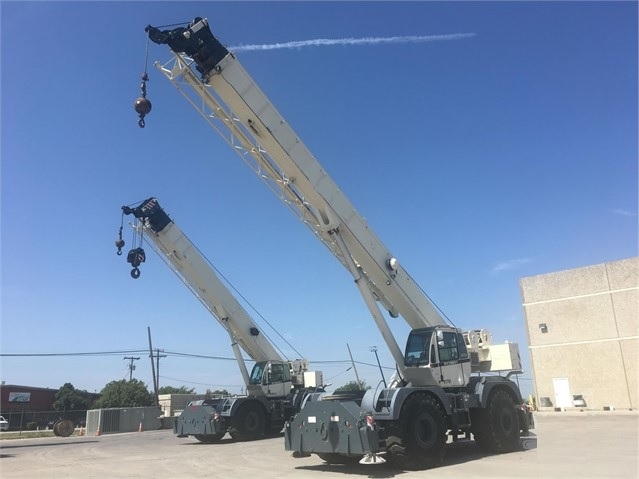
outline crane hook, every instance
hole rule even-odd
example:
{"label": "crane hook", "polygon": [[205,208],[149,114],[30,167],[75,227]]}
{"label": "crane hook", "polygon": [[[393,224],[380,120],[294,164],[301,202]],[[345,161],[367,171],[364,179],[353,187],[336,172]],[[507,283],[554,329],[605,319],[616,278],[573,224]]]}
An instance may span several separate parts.
{"label": "crane hook", "polygon": [[133,268],[131,272],[131,277],[135,279],[139,278],[140,274],[139,266],[145,262],[145,253],[142,247],[138,247],[129,251],[127,258],[127,262],[130,263]]}
{"label": "crane hook", "polygon": [[152,104],[146,97],[146,83],[149,79],[147,74],[148,73],[144,72],[141,77],[142,82],[141,85],[141,96],[135,100],[134,104],[134,108],[137,113],[139,117],[138,124],[140,128],[144,128],[145,124],[144,117],[149,114],[152,108]]}
{"label": "crane hook", "polygon": [[123,227],[121,226],[120,225],[119,231],[118,238],[115,242],[115,244],[118,250],[116,253],[119,256],[123,255],[122,254],[122,249],[125,245],[125,241],[122,238],[122,231]]}

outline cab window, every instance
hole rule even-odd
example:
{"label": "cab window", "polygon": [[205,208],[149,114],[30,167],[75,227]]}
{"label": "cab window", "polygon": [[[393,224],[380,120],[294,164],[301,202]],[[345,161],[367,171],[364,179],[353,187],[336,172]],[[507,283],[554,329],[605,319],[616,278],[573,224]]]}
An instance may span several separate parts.
{"label": "cab window", "polygon": [[427,331],[425,332],[412,332],[408,339],[404,357],[405,357],[405,366],[414,366],[428,363],[428,357],[432,331]]}
{"label": "cab window", "polygon": [[457,343],[459,354],[459,358],[460,360],[467,359],[470,357],[469,356],[467,348],[462,334],[461,333],[457,333]]}
{"label": "cab window", "polygon": [[262,378],[264,373],[264,369],[265,363],[256,363],[253,368],[251,374],[249,382],[252,385],[261,385],[262,383]]}
{"label": "cab window", "polygon": [[277,363],[271,365],[270,376],[270,383],[279,383],[284,381],[284,365],[282,364],[277,364]]}
{"label": "cab window", "polygon": [[444,331],[441,336],[441,340],[438,335],[438,344],[439,358],[440,362],[455,361],[459,360],[459,354],[457,342],[457,332],[448,332]]}

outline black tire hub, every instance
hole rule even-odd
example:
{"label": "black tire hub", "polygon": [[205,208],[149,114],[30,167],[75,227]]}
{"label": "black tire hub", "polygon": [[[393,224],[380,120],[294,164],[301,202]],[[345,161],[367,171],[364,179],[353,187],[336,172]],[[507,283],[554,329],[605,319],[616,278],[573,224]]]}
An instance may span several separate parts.
{"label": "black tire hub", "polygon": [[260,426],[261,422],[259,415],[256,411],[252,410],[247,413],[244,418],[244,428],[247,433],[257,432]]}
{"label": "black tire hub", "polygon": [[428,450],[436,444],[437,438],[437,426],[431,414],[420,413],[415,419],[414,433],[416,444],[420,450]]}
{"label": "black tire hub", "polygon": [[509,409],[506,408],[501,411],[500,419],[499,417],[499,423],[501,427],[502,431],[505,436],[510,436],[512,433],[514,422],[516,419]]}

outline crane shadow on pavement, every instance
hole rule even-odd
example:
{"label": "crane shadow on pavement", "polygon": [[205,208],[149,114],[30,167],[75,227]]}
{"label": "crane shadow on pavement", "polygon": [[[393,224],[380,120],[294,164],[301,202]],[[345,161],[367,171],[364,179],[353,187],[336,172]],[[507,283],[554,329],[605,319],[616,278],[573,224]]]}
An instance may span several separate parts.
{"label": "crane shadow on pavement", "polygon": [[[340,465],[324,463],[324,464],[304,466],[297,466],[296,469],[308,471],[327,472],[337,472],[345,474],[358,475],[373,478],[390,478],[404,474],[406,471],[393,466],[387,463],[379,465],[364,465],[358,464]],[[461,440],[447,444],[446,456],[438,469],[474,461],[494,455],[481,450],[473,440]],[[537,447],[537,437],[533,435],[520,438],[521,449],[513,453],[519,453],[523,451],[534,449]]]}

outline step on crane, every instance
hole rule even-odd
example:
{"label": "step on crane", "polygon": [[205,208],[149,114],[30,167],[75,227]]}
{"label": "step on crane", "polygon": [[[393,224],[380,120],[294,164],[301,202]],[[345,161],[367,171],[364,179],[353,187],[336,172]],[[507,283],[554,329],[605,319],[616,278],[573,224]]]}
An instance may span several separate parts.
{"label": "step on crane", "polygon": [[[285,448],[301,458],[315,453],[329,463],[361,462],[375,464],[388,460],[403,469],[425,469],[438,466],[444,458],[447,433],[456,441],[459,436],[472,437],[486,451],[502,453],[518,449],[520,434],[528,432],[520,390],[510,376],[522,372],[517,343],[492,344],[490,331],[483,329],[463,331],[450,324],[398,260],[385,246],[232,53],[212,34],[207,18],[197,17],[187,25],[168,30],[147,26],[146,30],[152,42],[168,45],[174,55],[168,62],[155,64],[158,69],[214,129],[352,275],[362,297],[396,364],[397,373],[387,388],[366,391],[362,396],[325,395],[320,401],[309,402],[285,424]],[[411,328],[404,348],[400,348],[389,327],[383,309],[393,318],[401,317]]]}
{"label": "step on crane", "polygon": [[[136,219],[132,226],[138,235],[143,237],[229,334],[232,348],[246,386],[246,394],[192,401],[175,420],[174,433],[180,437],[194,436],[200,442],[219,442],[227,432],[235,440],[254,440],[282,431],[286,420],[296,413],[306,401],[315,400],[324,394],[322,372],[308,370],[308,359],[287,360],[283,357],[218,276],[213,267],[197,248],[163,210],[156,198],[152,197],[134,207],[122,206],[122,215],[133,215]],[[147,258],[142,247],[132,248],[126,259],[133,266],[132,277],[139,278],[139,265]],[[242,349],[255,363],[250,373],[242,353]],[[119,253],[124,244],[121,237],[115,242]]]}

